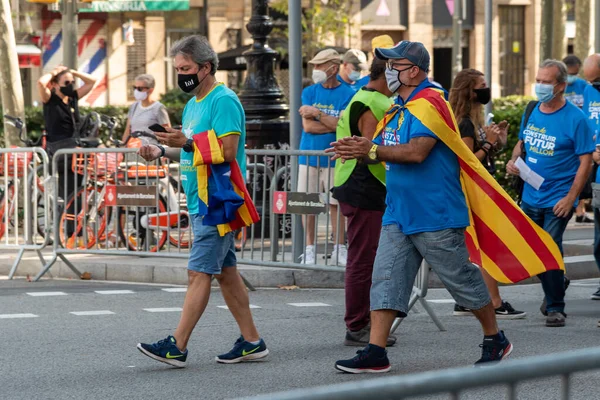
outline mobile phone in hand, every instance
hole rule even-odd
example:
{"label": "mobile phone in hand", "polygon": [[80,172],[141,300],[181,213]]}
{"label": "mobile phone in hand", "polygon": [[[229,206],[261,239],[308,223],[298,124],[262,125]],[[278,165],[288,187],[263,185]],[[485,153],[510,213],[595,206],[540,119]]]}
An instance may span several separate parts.
{"label": "mobile phone in hand", "polygon": [[157,124],[154,124],[152,125],[147,128],[154,132],[158,132],[167,133],[167,130],[161,125]]}

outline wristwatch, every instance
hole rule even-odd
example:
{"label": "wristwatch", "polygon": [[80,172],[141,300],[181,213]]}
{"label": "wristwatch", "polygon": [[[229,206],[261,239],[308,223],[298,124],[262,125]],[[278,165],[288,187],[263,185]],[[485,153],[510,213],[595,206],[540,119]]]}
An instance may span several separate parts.
{"label": "wristwatch", "polygon": [[193,147],[194,142],[192,138],[188,139],[182,147],[182,148],[185,152],[190,153],[194,151],[194,145]]}
{"label": "wristwatch", "polygon": [[374,144],[371,148],[368,153],[368,158],[373,161],[377,159],[377,151],[378,145]]}
{"label": "wristwatch", "polygon": [[161,153],[159,157],[160,158],[164,157],[166,153],[166,151],[165,147],[164,147],[160,145],[156,145],[161,151]]}

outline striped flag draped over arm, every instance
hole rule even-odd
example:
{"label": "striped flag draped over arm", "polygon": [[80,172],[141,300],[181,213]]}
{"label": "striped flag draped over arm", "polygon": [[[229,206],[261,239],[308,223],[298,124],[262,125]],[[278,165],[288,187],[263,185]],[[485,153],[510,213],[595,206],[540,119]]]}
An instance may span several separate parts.
{"label": "striped flag draped over arm", "polygon": [[[429,129],[458,156],[460,167],[460,180],[469,210],[470,224],[466,231],[466,242],[472,262],[481,266],[497,281],[505,283],[514,283],[550,270],[565,269],[561,253],[551,236],[529,218],[524,213],[489,173],[462,140],[458,131],[456,121],[448,103],[437,90],[423,89],[411,100],[406,104],[407,110]],[[390,111],[391,117],[398,109]]]}
{"label": "striped flag draped over arm", "polygon": [[227,233],[248,226],[259,221],[259,217],[246,186],[241,170],[236,160],[229,163],[224,160],[222,144],[213,130],[211,130],[193,135],[194,145],[194,153],[193,166],[197,168],[198,188],[198,196],[200,213],[204,215],[203,224],[217,227],[220,235],[223,236]]}

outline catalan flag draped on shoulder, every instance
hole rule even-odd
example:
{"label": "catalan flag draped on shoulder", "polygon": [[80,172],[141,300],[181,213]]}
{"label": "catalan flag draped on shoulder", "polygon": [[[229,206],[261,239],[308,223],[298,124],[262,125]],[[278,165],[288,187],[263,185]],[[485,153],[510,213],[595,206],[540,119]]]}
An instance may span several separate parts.
{"label": "catalan flag draped on shoulder", "polygon": [[[430,130],[459,157],[461,184],[469,210],[470,224],[466,231],[466,243],[472,262],[481,266],[497,281],[505,283],[514,283],[550,270],[565,269],[561,253],[551,236],[529,218],[524,213],[489,173],[462,140],[452,111],[442,92],[431,88],[426,88],[417,93],[405,106],[408,111]],[[379,124],[377,131],[380,132],[401,108],[394,105]]]}
{"label": "catalan flag draped on shoulder", "polygon": [[198,196],[199,214],[203,216],[203,224],[217,227],[220,235],[223,236],[227,233],[248,226],[259,221],[258,213],[246,188],[244,179],[237,161],[225,162],[222,147],[222,142],[217,137],[213,129],[193,135],[194,145],[194,153],[193,166],[197,169],[198,187]]}

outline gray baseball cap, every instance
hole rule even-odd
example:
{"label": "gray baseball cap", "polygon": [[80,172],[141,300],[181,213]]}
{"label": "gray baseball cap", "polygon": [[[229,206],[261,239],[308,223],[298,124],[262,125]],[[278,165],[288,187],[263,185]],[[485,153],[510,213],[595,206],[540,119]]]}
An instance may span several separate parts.
{"label": "gray baseball cap", "polygon": [[423,44],[419,42],[402,41],[394,47],[390,48],[375,48],[375,55],[376,57],[383,60],[406,59],[410,61],[424,71],[428,73],[430,64],[430,57],[429,53]]}

